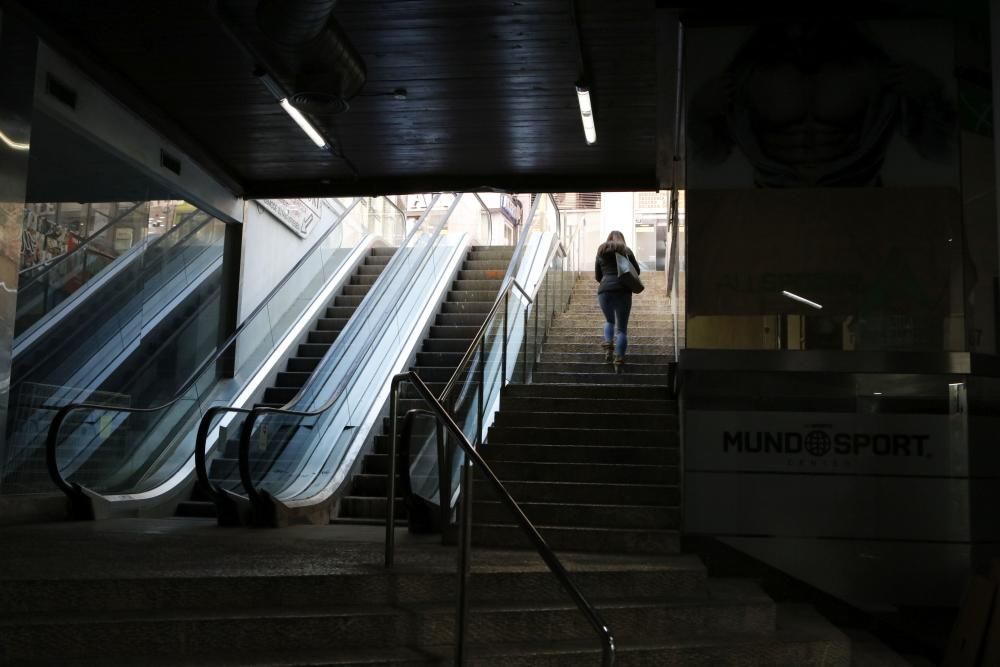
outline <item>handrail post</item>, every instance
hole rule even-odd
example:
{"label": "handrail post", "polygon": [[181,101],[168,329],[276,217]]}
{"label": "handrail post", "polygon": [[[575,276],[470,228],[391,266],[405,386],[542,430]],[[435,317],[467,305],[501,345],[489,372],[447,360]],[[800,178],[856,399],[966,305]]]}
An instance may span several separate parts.
{"label": "handrail post", "polygon": [[506,290],[504,297],[504,305],[503,328],[502,347],[501,370],[501,380],[500,387],[501,389],[506,385],[507,371],[508,332],[509,297],[511,290]]}
{"label": "handrail post", "polygon": [[452,493],[451,484],[450,458],[447,454],[444,426],[438,416],[434,414],[435,420],[436,442],[438,462],[439,506],[439,521],[443,544],[450,518],[450,506]]}
{"label": "handrail post", "polygon": [[484,410],[485,360],[484,337],[480,340],[479,369],[479,376],[480,380],[478,390],[477,423],[477,439],[476,443],[477,446],[483,442]]}
{"label": "handrail post", "polygon": [[389,413],[390,421],[390,429],[386,507],[386,531],[384,560],[386,568],[392,568],[394,564],[395,495],[396,477],[396,465],[398,426],[397,422],[398,412],[398,396],[400,383],[407,378],[407,374],[402,374],[394,377],[391,384]]}
{"label": "handrail post", "polygon": [[460,513],[459,520],[459,543],[457,568],[459,581],[458,586],[457,616],[455,630],[455,665],[465,665],[465,647],[468,623],[468,584],[470,569],[471,534],[472,526],[472,461],[468,456],[464,456],[461,469],[459,506]]}
{"label": "handrail post", "polygon": [[523,366],[522,373],[523,384],[528,384],[528,341],[529,323],[528,304],[526,304],[523,312],[524,326],[524,331],[522,343],[523,347],[522,362]]}

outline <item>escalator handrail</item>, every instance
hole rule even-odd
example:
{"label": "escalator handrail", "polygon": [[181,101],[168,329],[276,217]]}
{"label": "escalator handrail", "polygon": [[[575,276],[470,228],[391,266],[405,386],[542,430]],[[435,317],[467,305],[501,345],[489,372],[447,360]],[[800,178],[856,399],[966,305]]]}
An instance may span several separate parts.
{"label": "escalator handrail", "polygon": [[[330,398],[318,408],[311,410],[298,410],[287,407],[296,403],[310,385],[319,380],[315,373],[293,398],[282,407],[266,406],[256,406],[249,411],[240,431],[238,467],[242,486],[251,505],[257,505],[263,500],[263,495],[256,487],[251,474],[249,458],[249,446],[254,424],[260,416],[267,414],[279,414],[297,417],[311,417],[321,415],[338,403],[345,390],[346,385],[341,384]],[[416,267],[422,267],[434,246],[432,241],[439,237],[461,198],[461,193],[454,197],[445,215],[438,223],[429,242],[415,262]],[[351,340],[340,343],[339,335],[335,345],[342,349],[352,344],[362,329],[368,329],[365,348],[370,348],[375,339],[383,331],[379,329],[365,327],[368,319],[353,328]],[[402,249],[412,239],[429,216],[440,196],[439,192],[428,206],[424,215],[403,242]],[[352,377],[368,355],[358,355],[352,361],[346,375]],[[210,483],[206,477],[206,485],[212,488],[210,492],[217,497],[223,494]],[[386,296],[388,289],[376,295],[376,305]],[[328,357],[335,350],[331,347],[327,353]],[[200,441],[195,447],[204,446]],[[372,316],[369,310],[367,318]],[[385,270],[383,276],[389,273]]]}
{"label": "escalator handrail", "polygon": [[[580,610],[600,638],[602,646],[602,665],[609,667],[615,663],[616,646],[614,638],[607,624],[596,609],[573,582],[563,564],[513,497],[442,404],[433,394],[416,372],[411,370],[395,376],[392,381],[391,400],[394,405],[400,384],[404,381],[410,382],[437,418],[451,434],[468,459],[477,466],[500,500],[514,517],[518,525],[530,540],[538,553]],[[386,566],[391,567],[393,550],[392,500],[395,496],[395,477],[391,468],[388,475],[388,503],[386,528]],[[465,558],[462,562],[468,562],[469,539],[467,535],[458,541]],[[391,437],[389,461],[394,462],[396,458],[396,441]],[[461,617],[455,624],[460,627],[462,623]],[[465,613],[460,601],[460,614]],[[463,511],[472,511],[468,505]]]}
{"label": "escalator handrail", "polygon": [[[71,412],[84,409],[97,410],[97,409],[131,414],[148,414],[165,410],[180,401],[205,371],[218,361],[244,331],[255,317],[266,308],[270,301],[289,280],[294,273],[315,253],[320,246],[342,223],[360,200],[360,197],[350,204],[325,233],[314,243],[312,248],[300,259],[225,341],[217,347],[215,352],[204,360],[175,394],[173,398],[159,405],[146,408],[128,407],[86,402],[70,403],[59,407],[49,427],[46,442],[46,462],[49,476],[58,488],[68,495],[79,493],[79,485],[71,484],[63,478],[59,471],[55,454],[57,445],[58,433],[62,424]],[[43,405],[42,409],[55,409]],[[235,411],[242,411],[235,408],[226,408]]]}

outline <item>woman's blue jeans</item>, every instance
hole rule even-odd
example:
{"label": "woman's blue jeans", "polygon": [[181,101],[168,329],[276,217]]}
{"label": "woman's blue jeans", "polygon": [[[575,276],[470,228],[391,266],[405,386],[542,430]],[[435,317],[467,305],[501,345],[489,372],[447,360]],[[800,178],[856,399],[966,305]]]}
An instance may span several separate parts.
{"label": "woman's blue jeans", "polygon": [[598,294],[598,302],[605,318],[603,333],[605,342],[614,342],[614,351],[616,356],[624,357],[628,344],[627,329],[632,301],[632,293],[627,290],[614,290]]}

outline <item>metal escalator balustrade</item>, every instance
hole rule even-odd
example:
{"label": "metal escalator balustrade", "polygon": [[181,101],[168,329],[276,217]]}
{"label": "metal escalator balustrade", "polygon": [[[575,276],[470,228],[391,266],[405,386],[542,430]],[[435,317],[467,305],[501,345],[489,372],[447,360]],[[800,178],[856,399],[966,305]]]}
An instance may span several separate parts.
{"label": "metal escalator balustrade", "polygon": [[[327,302],[332,282],[344,275],[372,240],[366,229],[350,216],[358,202],[336,202],[338,217],[301,260],[240,325],[234,334],[224,341],[210,340],[209,353],[169,401],[148,408],[81,403],[62,406],[51,424],[46,443],[46,465],[52,479],[74,502],[74,511],[81,517],[93,516],[96,511],[127,511],[120,508],[183,501],[196,466],[193,457],[195,429],[202,414],[214,405],[247,404],[253,400],[254,387],[260,385],[277,364],[276,355],[286,352],[293,343],[294,333],[307,316]],[[81,468],[72,462],[82,451],[95,460],[84,485],[73,474]]]}

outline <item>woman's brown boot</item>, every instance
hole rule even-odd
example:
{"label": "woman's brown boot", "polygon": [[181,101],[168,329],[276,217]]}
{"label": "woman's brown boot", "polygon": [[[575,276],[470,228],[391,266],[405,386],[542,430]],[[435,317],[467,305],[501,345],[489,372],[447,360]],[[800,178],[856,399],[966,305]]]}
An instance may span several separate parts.
{"label": "woman's brown boot", "polygon": [[614,370],[616,374],[622,374],[624,371],[625,357],[616,355],[613,362],[614,364]]}
{"label": "woman's brown boot", "polygon": [[605,363],[611,363],[613,359],[613,349],[614,345],[613,342],[602,342],[601,346],[605,356]]}

